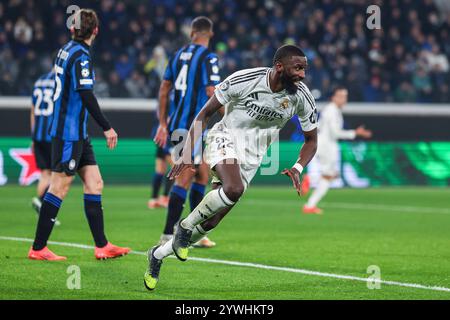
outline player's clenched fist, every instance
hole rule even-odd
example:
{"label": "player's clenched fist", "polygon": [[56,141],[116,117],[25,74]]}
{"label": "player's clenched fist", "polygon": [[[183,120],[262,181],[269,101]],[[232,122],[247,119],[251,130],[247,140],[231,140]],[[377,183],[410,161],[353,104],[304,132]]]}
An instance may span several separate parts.
{"label": "player's clenched fist", "polygon": [[104,133],[107,143],[107,147],[112,150],[113,149],[117,146],[118,138],[118,136],[116,132],[113,128],[110,129],[104,132]]}

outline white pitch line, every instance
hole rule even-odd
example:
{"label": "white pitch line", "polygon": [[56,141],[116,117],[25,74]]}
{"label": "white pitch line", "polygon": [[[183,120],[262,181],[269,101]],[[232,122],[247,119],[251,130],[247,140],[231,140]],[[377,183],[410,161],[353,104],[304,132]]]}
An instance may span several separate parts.
{"label": "white pitch line", "polygon": [[[416,207],[410,206],[392,205],[388,205],[365,203],[332,202],[323,202],[322,204],[323,206],[331,209],[334,208],[354,210],[382,210],[388,212],[420,213],[429,214],[429,213],[436,214],[450,214],[450,209],[433,207]],[[256,200],[250,199],[248,200],[242,200],[242,204],[246,204],[245,203],[253,205],[258,204],[271,205],[279,207],[280,203],[272,200],[262,199]],[[300,205],[304,203],[299,201],[294,200],[282,200],[283,205],[284,203]]]}
{"label": "white pitch line", "polygon": [[[356,281],[376,283],[397,286],[436,291],[450,292],[450,288],[435,286],[429,286],[411,283],[405,283],[394,281],[371,279],[360,277],[321,272],[287,267],[281,267],[259,264],[215,259],[192,257],[188,260],[203,262],[236,266],[241,267],[246,267],[269,270],[297,273],[308,275]],[[49,241],[48,244],[70,247],[85,249],[94,249],[94,246],[72,243]],[[0,236],[0,240],[24,242],[33,242],[33,239],[25,238]],[[131,254],[142,255],[146,256],[147,252],[137,251],[131,251]],[[175,258],[172,255],[171,258]]]}
{"label": "white pitch line", "polygon": [[[322,202],[323,206],[331,209],[335,208],[339,209],[358,210],[381,210],[387,213],[392,212],[431,214],[439,214],[450,215],[450,209],[439,207],[408,206],[396,205],[387,205],[370,203],[328,202]],[[280,207],[280,202],[274,202],[273,199],[243,199],[240,205],[256,205],[260,204]],[[136,199],[118,199],[110,198],[104,201],[105,205],[119,203],[121,204],[136,203]],[[282,204],[286,204],[299,206],[304,203],[301,201],[287,199],[282,200]],[[17,199],[2,199],[2,203],[17,203]],[[63,202],[72,202],[74,203],[79,202],[79,199],[67,199]]]}

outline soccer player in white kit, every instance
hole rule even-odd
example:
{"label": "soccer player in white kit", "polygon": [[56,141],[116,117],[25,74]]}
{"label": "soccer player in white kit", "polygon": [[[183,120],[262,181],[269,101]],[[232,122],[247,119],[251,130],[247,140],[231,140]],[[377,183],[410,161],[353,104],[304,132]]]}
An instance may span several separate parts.
{"label": "soccer player in white kit", "polygon": [[348,92],[346,88],[342,87],[336,87],[333,91],[331,98],[331,102],[321,111],[318,127],[318,146],[317,155],[320,166],[321,177],[316,188],[303,208],[303,212],[307,214],[321,214],[323,210],[318,208],[317,205],[327,192],[332,181],[339,176],[338,169],[338,163],[339,149],[338,140],[343,139],[353,140],[357,137],[368,138],[372,137],[372,132],[364,128],[364,126],[360,126],[355,130],[343,130],[343,120],[342,109],[347,102],[348,96]]}
{"label": "soccer player in white kit", "polygon": [[191,153],[207,124],[209,117],[225,105],[225,115],[209,132],[204,156],[213,173],[213,190],[208,193],[197,207],[184,219],[180,221],[173,238],[162,246],[153,247],[148,253],[149,267],[144,276],[144,283],[147,289],[152,290],[156,287],[159,277],[160,268],[164,258],[174,253],[178,259],[183,261],[187,260],[189,244],[195,242],[213,229],[237,202],[251,181],[260,165],[263,157],[271,143],[278,135],[279,130],[297,113],[304,131],[305,141],[301,149],[299,157],[291,169],[285,169],[282,173],[290,177],[296,190],[300,195],[300,173],[313,157],[317,148],[317,114],[314,99],[306,86],[300,82],[305,76],[307,60],[302,50],[296,46],[286,45],[279,48],[275,54],[272,68],[262,68],[248,69],[236,72],[216,87],[215,92],[197,116],[191,127],[180,159],[176,161],[174,166],[169,174],[169,178],[176,178],[186,169],[192,169]]}

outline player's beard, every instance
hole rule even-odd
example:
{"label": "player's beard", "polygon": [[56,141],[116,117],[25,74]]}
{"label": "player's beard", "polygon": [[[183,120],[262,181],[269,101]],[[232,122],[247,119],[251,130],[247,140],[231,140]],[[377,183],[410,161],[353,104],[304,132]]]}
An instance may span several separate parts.
{"label": "player's beard", "polygon": [[[290,77],[289,77],[284,73],[282,73],[281,78],[281,82],[283,86],[289,94],[293,95],[297,93],[298,88],[295,81]],[[298,80],[301,81],[302,79]]]}

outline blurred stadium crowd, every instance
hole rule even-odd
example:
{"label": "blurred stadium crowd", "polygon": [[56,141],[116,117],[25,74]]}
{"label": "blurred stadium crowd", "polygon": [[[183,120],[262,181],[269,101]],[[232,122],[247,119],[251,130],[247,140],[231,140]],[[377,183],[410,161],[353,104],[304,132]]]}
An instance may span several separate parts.
{"label": "blurred stadium crowd", "polygon": [[[308,0],[304,1],[278,0],[154,0],[146,1],[120,0],[103,0],[99,1],[76,1],[77,5],[97,10],[101,23],[100,34],[93,48],[96,77],[96,94],[100,97],[157,97],[159,83],[169,56],[179,47],[189,41],[189,25],[192,17],[205,14],[215,22],[215,34],[211,48],[218,54],[223,78],[238,69],[271,65],[271,59],[276,48],[285,43],[296,43],[304,49],[310,64],[306,81],[318,99],[326,97],[333,85],[340,83],[349,87],[350,101],[385,102],[449,102],[450,13],[442,0],[376,0],[368,2],[364,0]],[[50,69],[56,52],[71,37],[65,23],[69,16],[65,10],[73,2],[62,0],[5,0],[0,2],[0,95],[30,95],[34,79]],[[381,30],[369,30],[366,26],[368,4],[378,4],[381,8]]]}

